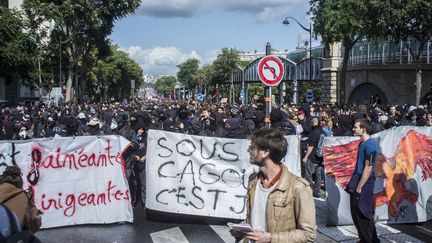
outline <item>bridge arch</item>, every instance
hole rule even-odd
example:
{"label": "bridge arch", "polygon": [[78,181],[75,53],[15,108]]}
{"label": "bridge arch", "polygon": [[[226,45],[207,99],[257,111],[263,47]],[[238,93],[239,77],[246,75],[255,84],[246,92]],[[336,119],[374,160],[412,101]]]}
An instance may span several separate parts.
{"label": "bridge arch", "polygon": [[370,103],[370,99],[372,95],[377,95],[380,97],[381,101],[382,104],[386,104],[388,101],[387,97],[384,91],[383,91],[376,85],[372,83],[362,83],[353,89],[349,96],[348,102],[351,104],[368,104]]}

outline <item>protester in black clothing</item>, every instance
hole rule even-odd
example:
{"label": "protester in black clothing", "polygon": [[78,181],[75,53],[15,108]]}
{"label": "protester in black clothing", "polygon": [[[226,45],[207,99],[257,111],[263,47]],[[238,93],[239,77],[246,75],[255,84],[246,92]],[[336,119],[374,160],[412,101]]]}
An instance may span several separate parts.
{"label": "protester in black clothing", "polygon": [[419,108],[415,110],[416,116],[416,126],[427,126],[426,113],[425,109]]}
{"label": "protester in black clothing", "polygon": [[209,108],[205,107],[202,111],[201,117],[199,123],[200,124],[200,128],[199,135],[206,136],[214,136],[217,127],[216,126],[216,119],[215,115]]}
{"label": "protester in black clothing", "polygon": [[[383,119],[384,113],[380,110],[374,110],[372,113],[372,134],[378,133],[379,132],[385,130],[384,124],[383,123]],[[385,120],[386,123],[388,121],[386,120]],[[387,119],[387,117],[385,118]]]}
{"label": "protester in black clothing", "polygon": [[388,110],[388,120],[387,120],[385,128],[387,129],[392,127],[399,126],[400,122],[399,113],[395,105],[391,105]]}
{"label": "protester in black clothing", "polygon": [[264,124],[265,114],[264,109],[265,109],[264,105],[260,104],[258,105],[257,106],[254,115],[256,117],[255,124],[255,129],[258,130],[260,128],[264,127],[265,123]]}
{"label": "protester in black clothing", "polygon": [[130,190],[131,194],[132,201],[132,205],[135,206],[140,200],[144,207],[145,201],[145,190],[146,186],[145,181],[145,164],[146,158],[147,136],[145,124],[143,121],[139,120],[135,125],[134,129],[136,133],[132,141],[132,142],[136,144],[136,149],[132,153],[129,160],[127,162],[127,167],[129,170],[128,174]]}
{"label": "protester in black clothing", "polygon": [[312,130],[309,134],[309,138],[308,143],[307,150],[302,160],[303,164],[306,166],[305,175],[305,179],[309,181],[310,185],[312,186],[313,192],[314,197],[321,197],[323,196],[320,192],[322,178],[323,164],[323,157],[319,157],[316,153],[321,135],[324,133],[320,125],[319,119],[317,117],[313,117],[310,122]]}
{"label": "protester in black clothing", "polygon": [[230,118],[226,121],[225,128],[227,132],[225,136],[225,137],[230,138],[235,138],[242,139],[246,138],[246,136],[242,127],[241,120],[239,117],[233,117],[231,118]]}
{"label": "protester in black clothing", "polygon": [[352,130],[353,120],[352,116],[345,114],[340,114],[336,119],[335,126],[337,127],[333,129],[333,135],[336,136],[351,136],[353,135]]}
{"label": "protester in black clothing", "polygon": [[89,131],[90,135],[95,135],[99,136],[100,135],[104,135],[103,131],[101,129],[103,125],[102,124],[99,119],[100,118],[94,117],[93,116],[87,124],[85,124],[89,127]]}

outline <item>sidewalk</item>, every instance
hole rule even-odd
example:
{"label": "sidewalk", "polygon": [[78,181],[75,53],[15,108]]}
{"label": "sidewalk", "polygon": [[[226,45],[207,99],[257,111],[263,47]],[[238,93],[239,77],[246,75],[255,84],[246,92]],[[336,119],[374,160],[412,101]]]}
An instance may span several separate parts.
{"label": "sidewalk", "polygon": [[[317,237],[316,242],[332,242],[355,243],[359,240],[355,226],[353,225],[330,227],[326,227],[327,221],[327,204],[325,199],[318,198],[314,198],[316,209]],[[377,223],[377,232],[381,243],[394,242],[411,242],[415,243],[424,242],[417,239],[398,230],[392,228],[382,223]]]}

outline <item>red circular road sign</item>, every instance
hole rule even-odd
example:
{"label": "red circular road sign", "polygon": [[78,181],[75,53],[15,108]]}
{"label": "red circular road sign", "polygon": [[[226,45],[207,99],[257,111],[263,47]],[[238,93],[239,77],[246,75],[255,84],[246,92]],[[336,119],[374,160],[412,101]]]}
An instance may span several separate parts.
{"label": "red circular road sign", "polygon": [[284,74],[284,67],[282,62],[278,57],[274,56],[265,56],[259,61],[258,66],[258,75],[261,81],[265,84],[269,86],[274,86],[278,85],[283,78]]}

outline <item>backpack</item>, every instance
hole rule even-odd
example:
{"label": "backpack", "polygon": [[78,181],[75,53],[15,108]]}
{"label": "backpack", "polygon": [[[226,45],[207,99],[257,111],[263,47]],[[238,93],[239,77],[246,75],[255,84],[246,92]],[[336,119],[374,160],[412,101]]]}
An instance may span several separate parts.
{"label": "backpack", "polygon": [[[0,210],[2,210],[7,213],[3,214],[0,213],[0,224],[3,229],[3,226],[10,228],[10,233],[11,234],[6,237],[1,233],[0,234],[0,242],[3,243],[14,243],[18,242],[27,243],[40,243],[40,240],[29,230],[27,230],[21,231],[20,221],[19,223],[18,219],[14,213],[5,206],[2,204],[0,204]],[[7,225],[2,225],[5,224]]]}
{"label": "backpack", "polygon": [[315,155],[318,157],[323,157],[324,153],[323,148],[323,143],[326,136],[324,133],[322,133],[319,138],[318,144],[316,149],[315,151]]}

